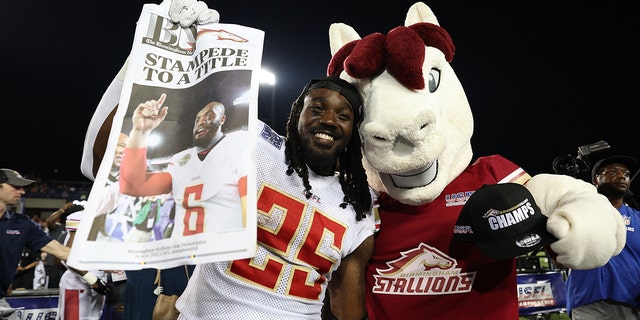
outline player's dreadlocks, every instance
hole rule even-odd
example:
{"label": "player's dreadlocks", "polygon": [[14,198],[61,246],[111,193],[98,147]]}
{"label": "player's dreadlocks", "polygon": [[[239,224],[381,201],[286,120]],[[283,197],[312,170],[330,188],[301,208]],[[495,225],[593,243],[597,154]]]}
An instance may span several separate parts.
{"label": "player's dreadlocks", "polygon": [[355,209],[357,220],[361,220],[371,208],[371,200],[365,170],[362,164],[361,142],[357,129],[361,118],[359,114],[361,103],[361,99],[355,88],[346,81],[334,76],[330,76],[326,78],[311,80],[305,87],[302,92],[293,104],[288,119],[286,129],[285,155],[288,166],[286,173],[290,175],[295,171],[303,180],[307,199],[312,196],[305,156],[298,131],[298,123],[304,104],[304,99],[309,90],[317,88],[327,88],[341,93],[351,104],[354,111],[353,134],[344,152],[338,155],[336,169],[339,173],[339,180],[344,193],[343,202],[340,206],[345,209],[349,203]]}

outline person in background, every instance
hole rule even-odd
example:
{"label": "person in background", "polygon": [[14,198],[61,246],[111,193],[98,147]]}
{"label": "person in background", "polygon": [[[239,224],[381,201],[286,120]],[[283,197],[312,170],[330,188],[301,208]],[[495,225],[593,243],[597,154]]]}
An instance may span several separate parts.
{"label": "person in background", "polygon": [[[50,215],[45,221],[48,235],[59,242],[63,243],[67,233],[66,229],[63,223],[66,217],[65,212],[74,205],[72,202],[68,202]],[[60,278],[66,269],[62,263],[52,255],[45,254],[44,262],[47,275],[49,277],[48,284],[48,288],[58,288],[59,284]]]}
{"label": "person in background", "polygon": [[626,225],[626,243],[620,254],[614,256],[602,267],[586,270],[576,270],[570,269],[567,281],[567,310],[572,320],[597,320],[640,319],[640,212],[626,204],[623,199],[630,192],[631,176],[637,169],[638,162],[635,158],[624,156],[613,156],[597,161],[592,168],[592,183],[596,186],[599,193],[607,197],[613,206],[618,209]]}
{"label": "person in background", "polygon": [[11,307],[6,298],[11,286],[19,260],[25,247],[35,252],[42,251],[55,256],[62,260],[67,260],[70,249],[48,236],[29,216],[11,211],[9,207],[17,204],[25,193],[25,187],[35,183],[35,180],[25,179],[15,170],[3,168],[0,171],[0,307]]}
{"label": "person in background", "polygon": [[40,256],[40,252],[35,252],[30,249],[27,246],[23,251],[21,256],[19,265],[17,266],[16,273],[13,280],[12,287],[15,290],[33,289],[33,282],[35,274],[35,269],[38,264],[41,260]]}
{"label": "person in background", "polygon": [[[105,303],[105,296],[111,292],[111,288],[107,284],[108,279],[105,271],[99,270],[80,271],[69,267],[63,274],[59,283],[60,292],[58,302],[57,319],[74,319],[99,320],[102,315]],[[68,215],[65,224],[68,233],[64,244],[70,248],[72,247],[77,229],[82,219],[89,216],[85,211],[83,205],[75,205],[67,211]],[[97,287],[92,286],[97,283]]]}
{"label": "person in background", "polygon": [[[134,198],[119,194],[118,180],[120,164],[128,135],[120,132],[116,145],[114,155],[106,182],[105,186],[101,189],[95,188],[93,192],[99,192],[101,202],[95,211],[99,213],[95,215],[89,232],[88,239],[94,241],[121,241],[123,237],[127,235],[128,231],[128,224],[127,217],[119,212],[123,209],[133,205]],[[111,288],[111,292],[106,297],[104,305],[103,318],[114,320],[124,319],[124,315],[125,293],[127,278],[124,270],[113,270],[110,272],[106,273],[107,284]]]}
{"label": "person in background", "polygon": [[34,277],[32,281],[32,285],[35,290],[43,289],[47,289],[48,282],[45,265],[44,264],[44,260],[46,257],[46,253],[42,252],[39,252],[39,259],[34,268]]}
{"label": "person in background", "polygon": [[41,229],[46,231],[46,225],[45,221],[41,219],[41,215],[38,211],[38,213],[33,213],[29,215],[31,215],[31,219],[39,225]]}
{"label": "person in background", "polygon": [[124,303],[124,319],[128,319],[151,320],[154,307],[157,299],[156,289],[160,283],[162,288],[161,292],[167,295],[181,295],[185,289],[190,276],[193,274],[195,266],[189,265],[158,270],[158,269],[149,268],[138,270],[126,270],[127,278]]}

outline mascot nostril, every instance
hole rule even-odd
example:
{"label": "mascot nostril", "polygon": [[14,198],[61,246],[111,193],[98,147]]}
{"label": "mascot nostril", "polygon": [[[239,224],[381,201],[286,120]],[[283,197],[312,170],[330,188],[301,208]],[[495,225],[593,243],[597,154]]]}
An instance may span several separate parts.
{"label": "mascot nostril", "polygon": [[[473,319],[519,319],[515,256],[510,253],[546,249],[557,264],[576,269],[588,269],[601,266],[622,249],[626,235],[624,224],[615,208],[589,183],[566,175],[548,174],[529,175],[524,169],[501,155],[487,155],[474,158],[471,143],[474,122],[471,109],[462,85],[450,64],[455,50],[451,37],[439,24],[432,10],[425,3],[417,2],[409,8],[403,26],[387,35],[377,34],[363,38],[349,24],[335,23],[328,28],[332,58],[327,70],[355,84],[363,93],[363,117],[360,132],[363,143],[363,157],[369,183],[378,193],[380,228],[376,236],[375,250],[366,270],[366,299],[368,319],[418,319],[430,314],[440,319],[464,319],[473,313]],[[511,200],[508,207],[500,201],[484,203],[490,210],[482,212],[469,208],[468,212],[481,215],[480,223],[491,221],[499,238],[483,239],[483,248],[491,247],[507,258],[499,259],[487,254],[476,243],[454,240],[454,234],[471,235],[474,227],[459,224],[460,213],[471,195],[483,186],[505,183],[524,185],[528,192],[522,196],[502,195]],[[422,70],[439,70],[438,86],[428,93],[415,89],[429,80]],[[386,136],[403,130],[417,121],[422,122],[421,131],[404,137]],[[546,239],[529,230],[547,230],[555,237],[548,243],[537,239]],[[532,215],[522,203],[537,203],[536,219],[528,219]],[[421,54],[415,55],[415,33],[422,39]],[[426,130],[422,115],[431,115],[429,123],[437,124]],[[429,265],[429,272],[417,261],[447,261]],[[376,66],[359,65],[367,61],[376,61]]]}
{"label": "mascot nostril", "polygon": [[411,155],[413,151],[415,146],[411,141],[407,139],[402,136],[398,136],[400,137],[397,137],[393,147],[393,153],[400,157],[404,157],[409,156]]}

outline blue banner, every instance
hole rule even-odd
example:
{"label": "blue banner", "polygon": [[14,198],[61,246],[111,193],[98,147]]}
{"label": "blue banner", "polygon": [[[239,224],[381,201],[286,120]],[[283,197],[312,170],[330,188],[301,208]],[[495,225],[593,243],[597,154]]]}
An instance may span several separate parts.
{"label": "blue banner", "polygon": [[565,311],[566,305],[566,286],[562,272],[548,272],[537,274],[518,274],[517,279],[518,301],[521,315],[554,312],[561,312]]}

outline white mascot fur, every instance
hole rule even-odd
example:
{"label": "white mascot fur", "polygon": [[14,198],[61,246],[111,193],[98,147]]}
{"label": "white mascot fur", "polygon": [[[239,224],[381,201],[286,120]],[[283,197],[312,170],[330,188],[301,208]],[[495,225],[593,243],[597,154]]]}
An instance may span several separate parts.
{"label": "white mascot fur", "polygon": [[[386,34],[376,33],[362,37],[349,25],[342,23],[331,24],[329,31],[332,58],[326,73],[338,75],[354,84],[363,95],[363,116],[359,129],[369,182],[379,195],[381,227],[376,237],[376,250],[367,270],[367,308],[369,319],[518,319],[515,259],[494,261],[469,245],[460,244],[452,239],[452,232],[462,206],[470,195],[484,184],[512,182],[523,184],[531,193],[547,219],[547,230],[558,239],[546,248],[557,264],[568,268],[587,269],[603,265],[624,247],[625,231],[621,217],[605,197],[597,193],[593,185],[570,176],[550,174],[529,175],[521,168],[499,155],[480,157],[470,165],[473,154],[470,140],[473,133],[473,121],[471,109],[462,86],[450,64],[455,50],[449,34],[439,25],[434,14],[426,4],[417,1],[408,11],[404,25],[393,29]],[[402,269],[426,255],[451,262],[439,266],[415,270]]]}

